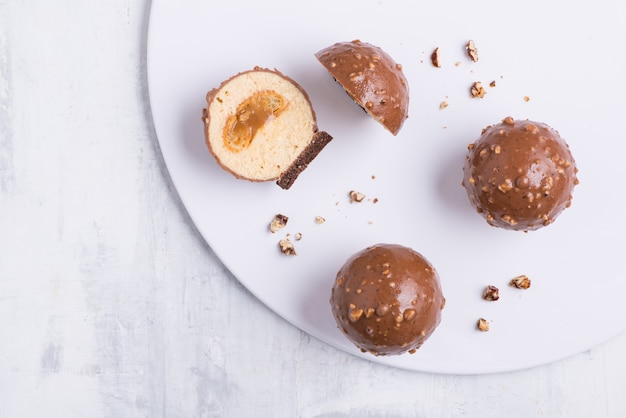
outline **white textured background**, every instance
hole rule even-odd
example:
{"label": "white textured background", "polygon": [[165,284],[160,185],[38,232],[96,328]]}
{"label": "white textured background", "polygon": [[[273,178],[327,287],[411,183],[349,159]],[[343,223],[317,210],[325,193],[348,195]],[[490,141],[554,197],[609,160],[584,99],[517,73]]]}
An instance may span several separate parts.
{"label": "white textured background", "polygon": [[512,373],[481,376],[434,375],[402,371],[363,361],[331,348],[292,327],[253,298],[221,265],[190,222],[164,167],[152,123],[146,79],[146,42],[150,0],[112,0],[104,2],[0,0],[0,417],[536,417],[626,417],[626,334],[589,351],[550,365]]}

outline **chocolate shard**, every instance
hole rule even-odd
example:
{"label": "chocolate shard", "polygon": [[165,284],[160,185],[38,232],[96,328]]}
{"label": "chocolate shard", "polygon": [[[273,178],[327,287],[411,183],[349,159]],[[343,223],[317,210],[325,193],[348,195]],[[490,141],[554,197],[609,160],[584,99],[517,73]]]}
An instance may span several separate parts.
{"label": "chocolate shard", "polygon": [[314,135],[312,140],[287,169],[280,176],[276,183],[283,189],[287,190],[292,186],[297,178],[308,166],[311,162],[333,138],[331,135],[324,131],[317,131]]}

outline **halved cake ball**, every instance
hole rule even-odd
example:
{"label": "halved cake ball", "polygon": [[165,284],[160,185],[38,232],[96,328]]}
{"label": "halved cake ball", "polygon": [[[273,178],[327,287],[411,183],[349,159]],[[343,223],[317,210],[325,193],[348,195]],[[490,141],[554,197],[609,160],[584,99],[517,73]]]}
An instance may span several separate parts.
{"label": "halved cake ball", "polygon": [[573,189],[578,182],[576,164],[568,145],[558,132],[544,123],[525,120],[515,120],[511,117],[506,117],[501,123],[485,128],[480,136],[474,143],[469,145],[464,167],[464,177],[462,182],[471,203],[490,225],[506,229],[527,231],[539,229],[552,223],[563,210],[571,205]]}
{"label": "halved cake ball", "polygon": [[277,180],[277,184],[284,189],[289,189],[298,176],[328,143],[332,138],[328,133],[318,130],[316,117],[307,94],[302,87],[293,80],[277,71],[256,67],[252,70],[240,73],[222,83],[219,87],[208,92],[206,98],[207,106],[203,111],[202,118],[205,129],[205,137],[208,147],[220,166],[238,178],[254,181],[266,181]]}
{"label": "halved cake ball", "polygon": [[359,251],[348,259],[337,273],[330,300],[332,311],[339,327],[347,337],[351,341],[363,352],[369,352],[377,356],[401,354],[406,352],[413,353],[426,341],[440,323],[442,310],[445,305],[445,299],[442,293],[439,277],[433,266],[419,253],[405,246],[394,244],[378,244]]}
{"label": "halved cake ball", "polygon": [[320,62],[356,103],[394,135],[397,135],[408,116],[409,98],[409,89],[407,80],[402,71],[402,66],[394,61],[391,56],[379,47],[357,40],[349,42],[340,42],[319,51],[315,55]]}

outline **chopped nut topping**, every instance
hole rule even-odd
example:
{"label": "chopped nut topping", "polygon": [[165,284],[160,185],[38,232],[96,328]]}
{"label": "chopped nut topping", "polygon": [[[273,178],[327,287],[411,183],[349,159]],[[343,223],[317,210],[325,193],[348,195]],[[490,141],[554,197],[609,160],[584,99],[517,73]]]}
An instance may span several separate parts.
{"label": "chopped nut topping", "polygon": [[521,275],[512,279],[509,284],[514,287],[520,289],[528,289],[531,285],[531,280],[525,275]]}
{"label": "chopped nut topping", "polygon": [[483,332],[489,331],[489,325],[486,319],[482,318],[479,318],[477,322],[477,329]]}
{"label": "chopped nut topping", "polygon": [[325,218],[324,218],[320,216],[316,216],[315,219],[315,223],[318,224],[322,224],[326,222]]}
{"label": "chopped nut topping", "polygon": [[490,285],[485,288],[485,289],[483,293],[483,299],[487,300],[488,301],[497,301],[499,298],[499,290],[496,286]]}
{"label": "chopped nut topping", "polygon": [[353,190],[349,192],[349,197],[350,195],[351,202],[361,202],[365,198],[365,194]]}
{"label": "chopped nut topping", "polygon": [[440,69],[441,65],[439,57],[439,47],[435,48],[431,55],[431,61],[433,65],[434,66]]}
{"label": "chopped nut topping", "polygon": [[486,95],[486,91],[482,85],[481,82],[476,82],[471,86],[470,91],[472,99],[473,98],[482,98]]}
{"label": "chopped nut topping", "polygon": [[286,238],[279,241],[279,246],[282,253],[286,255],[297,255],[295,249],[295,248],[291,242],[288,238]]}
{"label": "chopped nut topping", "polygon": [[282,214],[276,214],[271,222],[269,227],[271,232],[274,233],[286,226],[286,225],[288,221],[288,217]]}
{"label": "chopped nut topping", "polygon": [[416,314],[416,313],[415,309],[410,309],[410,308],[405,310],[403,315],[405,320],[409,321],[415,318]]}
{"label": "chopped nut topping", "polygon": [[469,40],[466,46],[467,53],[470,58],[473,62],[477,62],[479,58],[478,55],[478,51],[473,40]]}
{"label": "chopped nut topping", "polygon": [[510,116],[508,116],[504,118],[502,122],[507,125],[513,126],[514,124],[514,119]]}
{"label": "chopped nut topping", "polygon": [[386,315],[389,311],[389,309],[390,309],[388,305],[382,304],[377,307],[375,311],[376,315],[381,317]]}
{"label": "chopped nut topping", "polygon": [[505,193],[513,189],[513,183],[511,179],[505,179],[504,183],[499,184],[497,189],[503,193]]}
{"label": "chopped nut topping", "polygon": [[363,309],[354,309],[354,308],[349,311],[349,318],[351,322],[356,322],[360,319],[364,312]]}

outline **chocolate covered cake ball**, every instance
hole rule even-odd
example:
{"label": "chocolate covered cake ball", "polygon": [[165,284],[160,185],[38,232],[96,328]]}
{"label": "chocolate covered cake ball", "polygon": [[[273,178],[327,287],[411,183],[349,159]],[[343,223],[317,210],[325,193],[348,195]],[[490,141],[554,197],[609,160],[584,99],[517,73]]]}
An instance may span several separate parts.
{"label": "chocolate covered cake ball", "polygon": [[377,356],[401,354],[406,352],[413,353],[425,342],[438,326],[445,303],[441,288],[438,274],[431,264],[419,253],[407,247],[393,244],[379,244],[359,251],[348,259],[338,272],[332,291],[330,302],[336,322],[345,335],[363,352],[369,352]]}
{"label": "chocolate covered cake ball", "polygon": [[506,229],[526,231],[539,229],[552,223],[563,210],[571,205],[573,188],[578,183],[576,165],[568,145],[560,136],[558,132],[546,124],[527,120],[515,120],[511,117],[507,117],[499,124],[485,128],[477,141],[470,145],[463,170],[465,175],[462,182],[471,203],[490,225]]}
{"label": "chocolate covered cake ball", "polygon": [[402,71],[402,66],[394,61],[388,54],[379,47],[357,40],[349,42],[340,42],[319,51],[315,55],[320,62],[356,103],[394,135],[397,135],[408,116],[409,94],[408,82]]}

